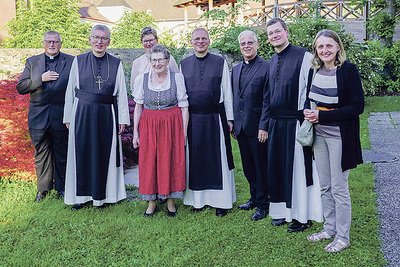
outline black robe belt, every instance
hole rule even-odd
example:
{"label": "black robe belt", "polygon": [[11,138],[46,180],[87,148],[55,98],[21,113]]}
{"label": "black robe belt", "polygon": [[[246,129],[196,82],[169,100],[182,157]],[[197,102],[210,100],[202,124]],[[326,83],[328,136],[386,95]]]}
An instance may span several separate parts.
{"label": "black robe belt", "polygon": [[271,110],[271,115],[270,115],[272,119],[281,120],[293,120],[291,119],[303,120],[304,118],[303,110]]}
{"label": "black robe belt", "polygon": [[233,157],[230,139],[230,133],[225,110],[224,104],[223,102],[218,104],[216,107],[201,108],[197,108],[193,106],[189,106],[189,112],[195,114],[207,114],[218,113],[221,117],[222,126],[224,135],[227,158],[229,170],[235,169],[234,164]]}
{"label": "black robe belt", "polygon": [[76,90],[76,97],[81,100],[93,103],[110,104],[114,105],[113,106],[114,111],[116,126],[116,137],[117,141],[116,146],[116,167],[120,167],[120,163],[119,142],[118,134],[119,132],[119,126],[117,101],[117,97],[115,96],[100,94],[95,94],[87,92],[80,90]]}

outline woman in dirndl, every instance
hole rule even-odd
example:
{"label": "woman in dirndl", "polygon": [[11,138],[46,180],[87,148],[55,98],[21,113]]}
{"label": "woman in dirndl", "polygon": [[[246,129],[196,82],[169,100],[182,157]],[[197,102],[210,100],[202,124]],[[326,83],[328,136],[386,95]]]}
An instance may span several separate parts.
{"label": "woman in dirndl", "polygon": [[189,114],[187,97],[183,74],[171,72],[168,67],[170,56],[168,49],[162,45],[155,45],[149,50],[150,56],[151,68],[150,72],[137,76],[134,82],[133,91],[133,96],[136,103],[134,114],[134,129],[133,146],[139,149],[139,192],[144,200],[150,202],[143,216],[150,217],[156,212],[156,198],[167,199],[168,216],[173,218],[176,214],[174,198],[182,198],[186,187],[185,170],[185,144]]}

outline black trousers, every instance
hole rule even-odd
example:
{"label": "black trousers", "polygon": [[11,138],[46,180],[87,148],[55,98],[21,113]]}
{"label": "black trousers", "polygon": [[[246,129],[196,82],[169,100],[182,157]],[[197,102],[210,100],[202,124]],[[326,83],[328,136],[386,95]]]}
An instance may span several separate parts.
{"label": "black trousers", "polygon": [[37,185],[38,191],[47,191],[53,189],[53,182],[57,191],[64,191],[65,187],[66,164],[67,154],[68,130],[56,130],[50,125],[44,129],[29,129],[30,135],[35,148],[35,163],[37,178]]}
{"label": "black trousers", "polygon": [[238,142],[241,156],[244,174],[248,181],[250,186],[250,192],[251,196],[250,201],[254,201],[257,207],[261,209],[268,209],[269,205],[268,194],[267,167],[268,152],[267,147],[267,142],[263,143],[260,143],[257,136],[247,136],[242,131],[237,137]]}

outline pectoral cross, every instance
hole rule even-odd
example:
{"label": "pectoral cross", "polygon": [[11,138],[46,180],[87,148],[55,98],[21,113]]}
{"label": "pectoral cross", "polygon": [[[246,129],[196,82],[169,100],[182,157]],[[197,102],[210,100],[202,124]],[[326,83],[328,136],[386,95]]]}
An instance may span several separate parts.
{"label": "pectoral cross", "polygon": [[98,83],[99,87],[99,92],[101,89],[101,85],[103,82],[101,78],[101,76],[97,76],[96,78],[95,76],[95,79],[99,79],[95,82]]}

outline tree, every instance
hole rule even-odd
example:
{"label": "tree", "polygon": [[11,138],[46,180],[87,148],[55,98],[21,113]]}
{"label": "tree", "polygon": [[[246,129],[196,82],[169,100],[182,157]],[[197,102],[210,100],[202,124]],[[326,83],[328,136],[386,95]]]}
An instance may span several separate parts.
{"label": "tree", "polygon": [[88,43],[87,38],[91,25],[87,23],[81,23],[80,20],[79,8],[77,4],[77,0],[38,0],[28,1],[29,5],[23,0],[18,0],[16,12],[16,17],[12,19],[4,26],[8,31],[9,37],[6,37],[1,44],[6,48],[38,48],[42,47],[42,40],[44,33],[50,30],[54,30],[60,33],[63,43],[63,48],[83,48],[88,47]]}
{"label": "tree", "polygon": [[[390,46],[392,44],[394,31],[397,21],[395,16],[400,8],[400,1],[396,0],[374,0],[372,3],[368,0],[364,0],[365,4],[371,3],[371,11],[375,12],[376,12],[371,18],[371,20],[367,22],[368,29],[371,31],[372,38],[376,39],[386,46]],[[380,11],[379,13],[375,11]]]}
{"label": "tree", "polygon": [[129,12],[125,11],[123,15],[115,24],[112,30],[112,37],[111,48],[141,48],[142,46],[140,40],[140,33],[143,27],[148,26],[155,26],[156,22],[151,15],[144,11],[136,12]]}

